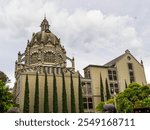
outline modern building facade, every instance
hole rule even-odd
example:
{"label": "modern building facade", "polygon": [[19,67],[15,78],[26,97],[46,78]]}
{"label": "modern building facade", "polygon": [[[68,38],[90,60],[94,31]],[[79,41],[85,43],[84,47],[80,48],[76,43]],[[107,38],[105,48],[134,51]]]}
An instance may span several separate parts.
{"label": "modern building facade", "polygon": [[[104,94],[106,100],[106,85],[105,83],[107,78],[108,81],[110,93],[113,96],[118,93],[123,91],[126,89],[126,85],[130,84],[130,83],[134,82],[138,83],[142,85],[146,85],[146,80],[143,63],[141,60],[141,63],[135,59],[135,57],[131,54],[129,50],[126,50],[125,53],[109,62],[102,66],[98,65],[88,65],[88,66],[84,68],[84,78],[82,81],[82,85],[84,89],[84,101],[85,111],[90,112],[95,112],[95,109],[98,104],[100,101],[101,96],[100,93],[100,75],[101,75],[103,83],[104,89]],[[87,106],[85,105],[88,104]],[[92,100],[92,104],[91,102]]]}
{"label": "modern building facade", "polygon": [[[24,53],[18,53],[18,58],[15,64],[15,73],[16,81],[15,85],[13,89],[14,93],[14,98],[15,102],[19,105],[20,111],[23,112],[24,100],[25,89],[26,75],[28,75],[29,86],[30,112],[34,112],[35,83],[36,81],[36,72],[39,76],[39,112],[44,112],[44,95],[45,73],[47,73],[48,83],[48,92],[49,108],[49,112],[53,112],[53,72],[56,76],[57,86],[58,110],[58,112],[62,112],[62,89],[63,85],[62,80],[62,71],[64,74],[65,78],[67,101],[68,112],[71,112],[71,79],[70,75],[72,74],[73,83],[75,99],[75,106],[76,112],[79,112],[79,94],[78,90],[79,80],[78,76],[81,76],[81,81],[83,98],[84,112],[96,112],[95,108],[99,103],[101,98],[100,91],[100,75],[101,75],[104,87],[104,95],[106,95],[106,87],[105,83],[107,79],[111,96],[118,93],[123,91],[126,89],[126,85],[132,82],[136,82],[140,84],[146,84],[146,79],[142,60],[141,63],[137,61],[135,57],[131,54],[129,50],[126,50],[125,53],[111,61],[102,66],[98,65],[89,65],[84,68],[84,76],[79,75],[79,72],[75,71],[75,62],[74,58],[69,58],[66,54],[66,50],[62,45],[59,38],[50,31],[49,27],[50,25],[45,17],[40,26],[42,30],[36,33],[33,33],[31,40],[27,40],[27,46]],[[69,62],[71,63],[71,68],[66,64]]]}

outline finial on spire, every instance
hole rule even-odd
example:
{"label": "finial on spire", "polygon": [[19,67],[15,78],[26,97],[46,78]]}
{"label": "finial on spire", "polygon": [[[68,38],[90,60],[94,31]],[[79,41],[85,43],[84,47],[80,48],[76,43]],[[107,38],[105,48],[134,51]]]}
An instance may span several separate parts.
{"label": "finial on spire", "polygon": [[46,19],[46,13],[44,13],[44,19]]}
{"label": "finial on spire", "polygon": [[44,14],[44,19],[41,24],[40,27],[41,27],[41,31],[49,31],[49,26],[50,26],[46,18],[46,14]]}

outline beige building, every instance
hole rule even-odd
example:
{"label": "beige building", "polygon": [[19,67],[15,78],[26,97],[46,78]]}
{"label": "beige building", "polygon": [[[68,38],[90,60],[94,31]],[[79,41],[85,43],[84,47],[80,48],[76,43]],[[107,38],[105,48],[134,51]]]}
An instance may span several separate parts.
{"label": "beige building", "polygon": [[[77,113],[78,111],[78,72],[75,71],[75,67],[74,58],[70,58],[66,56],[66,52],[65,48],[61,45],[59,37],[58,39],[49,29],[49,24],[45,17],[40,26],[42,30],[36,33],[33,33],[32,38],[33,39],[27,41],[27,46],[24,53],[18,53],[18,59],[16,62],[15,69],[15,73],[16,81],[14,89],[15,102],[20,105],[19,106],[19,107],[22,113],[23,111],[24,97],[25,87],[26,75],[28,75],[29,85],[29,90],[30,108],[30,112],[34,112],[34,104],[35,86],[36,72],[38,72],[39,78],[39,112],[43,112],[44,100],[44,93],[45,73],[46,70],[48,79],[49,101],[49,112],[53,112],[52,107],[53,109],[52,103],[53,105],[53,71],[55,72],[57,84],[58,104],[58,111],[62,113],[62,74],[61,72],[63,71],[65,76],[65,80],[68,105],[68,110],[70,113],[71,105],[70,107],[71,102],[70,99],[71,95],[70,88],[71,84],[70,73],[72,73],[74,90],[75,97],[76,111]],[[67,64],[69,62],[71,63],[71,67],[68,67]]]}
{"label": "beige building", "polygon": [[[66,87],[68,111],[71,112],[71,94],[70,85],[71,87],[70,72],[73,76],[73,82],[76,108],[76,112],[78,112],[78,72],[75,71],[75,63],[74,58],[69,58],[66,54],[66,50],[61,44],[60,39],[56,36],[50,31],[48,22],[45,17],[40,26],[42,30],[36,33],[33,33],[31,40],[27,42],[27,46],[24,53],[18,53],[18,58],[16,62],[15,69],[15,73],[16,81],[14,89],[14,97],[15,101],[19,106],[22,113],[23,111],[24,96],[26,76],[28,74],[29,84],[30,111],[30,112],[34,112],[34,104],[36,72],[38,72],[39,78],[39,112],[43,112],[44,96],[45,70],[47,72],[48,80],[48,84],[49,98],[48,96],[49,104],[49,112],[53,112],[53,70],[55,73],[57,82],[58,104],[58,111],[62,113],[62,76],[61,71],[63,71],[65,76]],[[146,84],[146,80],[145,75],[143,63],[139,63],[130,52],[129,50],[126,50],[125,53],[113,60],[102,66],[96,65],[89,65],[84,68],[84,77],[81,78],[83,94],[84,112],[95,112],[96,107],[100,101],[100,73],[103,81],[104,89],[104,95],[106,95],[106,90],[105,81],[107,78],[109,85],[109,89],[112,96],[117,93],[124,91],[126,87],[125,83],[130,84],[128,83],[135,82],[142,84]],[[69,68],[67,64],[69,62],[72,64]]]}
{"label": "beige building", "polygon": [[83,92],[84,96],[84,101],[85,111],[90,112],[95,112],[95,109],[97,105],[100,101],[100,74],[101,74],[103,82],[104,90],[104,94],[106,100],[106,86],[105,82],[107,78],[109,84],[109,88],[111,95],[116,94],[125,90],[126,86],[126,82],[128,84],[132,82],[136,82],[142,85],[142,84],[146,84],[146,80],[143,63],[141,60],[141,63],[137,61],[133,55],[131,54],[129,50],[126,50],[125,53],[111,61],[102,66],[96,65],[88,65],[88,66],[84,68],[84,77],[86,77],[82,79]]}

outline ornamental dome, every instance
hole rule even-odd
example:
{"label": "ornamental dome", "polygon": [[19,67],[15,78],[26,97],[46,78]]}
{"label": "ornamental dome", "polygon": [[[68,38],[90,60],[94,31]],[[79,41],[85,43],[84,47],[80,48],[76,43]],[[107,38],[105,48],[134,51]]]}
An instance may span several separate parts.
{"label": "ornamental dome", "polygon": [[[41,72],[43,69],[43,71],[47,70],[49,73],[52,68],[60,68],[67,69],[71,71],[74,71],[75,66],[74,62],[74,58],[72,58],[72,59],[66,56],[66,51],[64,47],[65,46],[62,46],[59,38],[51,32],[49,28],[50,26],[46,18],[44,18],[40,25],[41,29],[39,32],[35,33],[33,33],[31,40],[27,42],[27,46],[24,53],[19,52],[18,55],[18,59],[16,62],[15,67],[16,71],[16,75],[21,72],[25,72],[29,71],[32,72],[37,71],[37,70]],[[67,67],[67,60],[71,62],[72,66]]]}
{"label": "ornamental dome", "polygon": [[49,26],[50,26],[46,18],[44,18],[44,19],[41,23],[40,28],[41,26],[41,31],[37,32],[38,33],[33,33],[31,40],[32,41],[28,41],[27,47],[25,53],[25,64],[30,65],[35,65],[33,66],[42,65],[54,65],[65,66],[66,62],[66,53],[65,49],[60,43],[60,39],[58,39],[56,35],[55,35],[49,30]]}
{"label": "ornamental dome", "polygon": [[42,43],[45,44],[50,43],[54,45],[55,45],[59,44],[60,40],[61,39],[56,38],[58,37],[56,36],[49,30],[49,26],[50,26],[46,18],[44,18],[44,19],[41,23],[40,28],[41,26],[41,31],[36,33],[33,33],[33,35],[31,41],[29,45],[30,47],[34,45],[34,44],[38,44]]}

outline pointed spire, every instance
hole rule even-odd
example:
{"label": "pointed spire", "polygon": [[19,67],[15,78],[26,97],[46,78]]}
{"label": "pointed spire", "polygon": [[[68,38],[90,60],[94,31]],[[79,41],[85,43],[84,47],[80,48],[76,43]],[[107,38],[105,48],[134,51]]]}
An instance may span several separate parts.
{"label": "pointed spire", "polygon": [[141,60],[141,65],[143,65],[143,60]]}
{"label": "pointed spire", "polygon": [[45,13],[43,21],[41,23],[40,28],[41,26],[41,31],[47,31],[48,30],[49,32],[49,26],[50,26],[46,18],[46,14]]}

